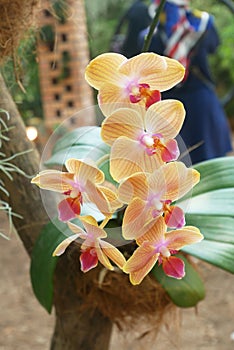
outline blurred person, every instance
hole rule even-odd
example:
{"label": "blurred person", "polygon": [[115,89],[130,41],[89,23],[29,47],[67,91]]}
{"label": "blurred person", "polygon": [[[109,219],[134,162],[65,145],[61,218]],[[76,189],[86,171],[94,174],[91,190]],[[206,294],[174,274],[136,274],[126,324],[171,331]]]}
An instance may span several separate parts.
{"label": "blurred person", "polygon": [[[184,80],[176,87],[162,94],[163,99],[171,98],[180,100],[184,104],[186,111],[186,116],[185,121],[180,133],[186,148],[191,149],[190,156],[193,164],[202,161],[218,157],[224,156],[232,150],[231,139],[231,134],[227,118],[215,91],[215,87],[210,70],[208,59],[208,55],[214,53],[220,43],[219,37],[214,22],[214,18],[206,12],[201,12],[197,10],[191,10],[188,6],[190,1],[182,0],[168,0],[165,4],[164,8],[160,16],[160,22],[153,36],[149,51],[150,51],[176,59],[183,64],[186,69]],[[156,9],[160,2],[159,0],[154,0],[149,7],[149,12],[152,18]],[[139,42],[143,45],[143,40],[148,30],[141,31]],[[181,149],[184,148],[183,143],[178,139]]]}
{"label": "blurred person", "polygon": [[[122,54],[129,58],[140,53],[141,51],[141,47],[139,47],[139,40],[138,42],[139,33],[148,26],[151,22],[151,18],[148,11],[148,6],[144,0],[136,0],[124,14],[121,18],[117,26],[111,45],[111,49],[114,51]],[[126,34],[121,34],[124,26],[127,26]]]}

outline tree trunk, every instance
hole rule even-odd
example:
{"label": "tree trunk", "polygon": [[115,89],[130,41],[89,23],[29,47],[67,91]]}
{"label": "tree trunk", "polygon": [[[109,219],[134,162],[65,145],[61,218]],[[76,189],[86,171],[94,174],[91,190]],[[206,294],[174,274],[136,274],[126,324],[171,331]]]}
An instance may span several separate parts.
{"label": "tree trunk", "polygon": [[[110,321],[97,311],[91,313],[87,310],[82,309],[82,300],[78,298],[76,291],[77,278],[85,278],[85,275],[81,275],[77,261],[77,257],[72,257],[67,254],[60,258],[55,274],[54,295],[54,304],[56,311],[56,324],[51,347],[52,350],[107,350],[110,338],[112,325]],[[30,179],[21,175],[16,173],[12,173],[13,181],[10,181],[4,174],[0,174],[10,195],[9,202],[14,212],[21,215],[23,220],[13,216],[13,221],[16,229],[29,255],[31,255],[34,244],[44,224],[49,221],[42,203],[39,189],[30,183]],[[6,87],[2,77],[0,74],[0,108],[9,111],[10,119],[7,124],[10,129],[7,135],[11,141],[3,141],[1,151],[8,157],[20,152],[31,150],[31,152],[19,156],[14,159],[13,163],[31,177],[38,172],[40,156],[33,143],[27,140],[24,124],[12,98]]]}
{"label": "tree trunk", "polygon": [[79,269],[79,262],[76,251],[71,255],[72,248],[69,254],[62,256],[59,260],[55,282],[55,287],[54,300],[56,307],[56,322],[53,339],[51,346],[51,350],[107,350],[109,347],[110,338],[112,327],[111,322],[96,310],[91,310],[84,307],[82,311],[82,302],[76,293],[78,282],[82,283],[86,276]]}

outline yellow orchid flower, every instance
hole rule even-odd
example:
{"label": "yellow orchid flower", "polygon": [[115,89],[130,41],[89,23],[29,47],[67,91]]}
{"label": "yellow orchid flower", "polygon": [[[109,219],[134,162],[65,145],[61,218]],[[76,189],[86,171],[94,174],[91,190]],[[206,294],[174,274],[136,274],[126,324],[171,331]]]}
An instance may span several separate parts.
{"label": "yellow orchid flower", "polygon": [[119,197],[122,202],[128,204],[123,217],[123,235],[125,239],[136,239],[145,233],[148,228],[159,216],[163,215],[165,222],[169,228],[180,228],[185,225],[184,211],[177,206],[171,204],[189,192],[200,180],[200,174],[194,169],[188,168],[181,162],[172,162],[162,166],[151,174],[147,173],[138,173],[133,175],[120,184],[119,189]]}
{"label": "yellow orchid flower", "polygon": [[179,258],[173,255],[175,254],[186,245],[193,244],[201,241],[203,237],[198,228],[191,226],[186,226],[180,229],[167,232],[167,227],[162,217],[159,217],[143,237],[137,240],[138,247],[123,267],[123,271],[130,274],[130,282],[135,285],[140,284],[144,278],[151,270],[157,262],[161,264],[166,275],[179,279],[185,276],[184,262]]}
{"label": "yellow orchid flower", "polygon": [[110,173],[115,180],[119,181],[135,173],[144,171],[148,172],[152,172],[166,162],[178,159],[179,151],[177,143],[174,139],[181,129],[185,116],[185,112],[182,102],[175,100],[165,100],[156,103],[150,106],[147,111],[144,110],[124,108],[119,109],[103,121],[102,125],[101,134],[104,141],[111,146],[110,163]]}
{"label": "yellow orchid flower", "polygon": [[130,104],[139,104],[147,108],[152,104],[160,100],[160,91],[169,90],[183,79],[185,71],[184,67],[177,61],[154,53],[142,53],[129,59],[122,55],[117,53],[105,53],[98,56],[89,63],[86,69],[85,78],[90,85],[99,91],[98,98],[99,105],[104,115],[109,116],[113,111],[122,106],[126,107]]}
{"label": "yellow orchid flower", "polygon": [[107,235],[103,228],[102,223],[99,227],[96,220],[91,216],[84,216],[79,218],[83,225],[85,230],[78,226],[68,221],[68,225],[70,229],[75,234],[62,241],[54,251],[53,256],[58,256],[64,253],[67,247],[74,241],[80,237],[84,241],[81,246],[81,253],[80,257],[81,269],[83,272],[87,272],[98,265],[98,261],[108,269],[113,270],[114,269],[109,260],[110,258],[121,270],[126,262],[126,261],[122,253],[115,247],[111,244],[103,240]]}
{"label": "yellow orchid flower", "polygon": [[40,188],[61,193],[67,197],[58,204],[59,218],[62,221],[67,221],[75,217],[80,214],[82,202],[93,202],[104,215],[114,212],[116,208],[121,206],[121,204],[117,199],[117,194],[111,189],[105,186],[104,185],[104,173],[94,165],[91,165],[79,160],[71,158],[66,161],[65,165],[68,172],[63,172],[55,170],[46,170],[41,172],[30,181],[40,187]]}

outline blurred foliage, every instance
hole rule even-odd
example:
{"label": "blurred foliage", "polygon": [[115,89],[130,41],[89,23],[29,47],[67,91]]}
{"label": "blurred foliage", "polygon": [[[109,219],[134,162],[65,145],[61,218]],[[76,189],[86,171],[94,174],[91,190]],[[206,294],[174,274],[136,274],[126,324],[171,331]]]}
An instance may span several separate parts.
{"label": "blurred foliage", "polygon": [[[34,32],[20,47],[18,55],[20,62],[19,66],[20,70],[15,68],[15,63],[10,59],[2,68],[3,75],[23,117],[26,121],[33,117],[43,118],[40,94],[37,59],[36,52],[36,37]],[[197,8],[201,10],[205,10],[214,15],[216,24],[221,40],[221,44],[216,54],[210,58],[213,75],[217,86],[219,96],[222,97],[234,86],[234,71],[232,68],[234,64],[233,38],[234,28],[233,14],[230,11],[220,0],[195,0],[191,3],[193,8]],[[88,28],[88,38],[90,50],[90,57],[92,58],[102,53],[109,51],[111,41],[118,23],[120,19],[134,0],[95,0],[85,0],[86,12]],[[66,12],[65,0],[59,0],[63,4],[62,8],[58,0],[54,2],[55,7],[54,10],[57,14]],[[234,116],[234,97],[225,107],[228,116]],[[23,92],[16,80],[20,80],[26,92]],[[150,3],[150,0],[146,0],[145,3]]]}
{"label": "blurred foliage", "polygon": [[129,8],[133,1],[131,0],[95,0],[97,1],[89,0],[85,0],[87,21],[88,29],[88,36],[91,59],[102,53],[109,51],[110,42],[113,35],[116,27],[121,17],[125,12]]}
{"label": "blurred foliage", "polygon": [[35,31],[30,35],[29,35],[27,40],[22,42],[22,43],[18,50],[18,54],[14,62],[13,58],[9,58],[1,68],[1,72],[5,80],[9,90],[12,95],[23,118],[27,125],[30,118],[41,118],[43,117],[41,100],[40,95],[39,76],[37,59],[36,48],[36,40]]}
{"label": "blurred foliage", "polygon": [[60,23],[64,24],[65,23],[67,18],[69,15],[69,6],[66,2],[66,0],[58,0],[54,1],[51,1],[52,4],[51,5],[52,12],[56,17]]}

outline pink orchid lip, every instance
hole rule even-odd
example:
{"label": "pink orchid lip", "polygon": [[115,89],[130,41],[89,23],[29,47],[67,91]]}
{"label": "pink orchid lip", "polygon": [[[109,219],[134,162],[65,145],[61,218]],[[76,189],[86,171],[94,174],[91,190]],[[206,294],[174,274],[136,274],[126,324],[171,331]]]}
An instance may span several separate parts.
{"label": "pink orchid lip", "polygon": [[59,220],[66,222],[77,217],[80,213],[80,207],[81,203],[79,199],[77,198],[73,199],[69,197],[63,200],[58,204]]}
{"label": "pink orchid lip", "polygon": [[180,207],[176,206],[171,206],[167,213],[166,211],[164,217],[166,225],[171,228],[182,228],[185,224],[185,216],[183,211]]}
{"label": "pink orchid lip", "polygon": [[[137,103],[141,101],[144,96],[143,94],[142,96],[142,89],[149,89],[150,87],[148,84],[144,83],[139,83],[132,81],[127,85],[126,89],[129,95],[130,102],[133,103]],[[136,89],[136,93],[133,92],[133,89]]]}
{"label": "pink orchid lip", "polygon": [[81,269],[83,272],[87,272],[93,268],[95,268],[96,267],[98,263],[98,259],[97,254],[94,248],[91,247],[83,251],[80,256],[81,268]]}
{"label": "pink orchid lip", "polygon": [[162,152],[162,160],[166,162],[172,161],[177,159],[178,158],[180,153],[178,145],[176,140],[172,139],[168,141],[167,142],[163,151]]}
{"label": "pink orchid lip", "polygon": [[141,101],[141,97],[142,96],[138,95],[129,94],[129,98],[131,103],[139,103],[137,102]]}
{"label": "pink orchid lip", "polygon": [[179,258],[174,256],[170,256],[169,258],[163,260],[162,263],[164,273],[168,276],[171,277],[178,279],[180,279],[184,277],[185,275],[185,266],[183,260]]}

